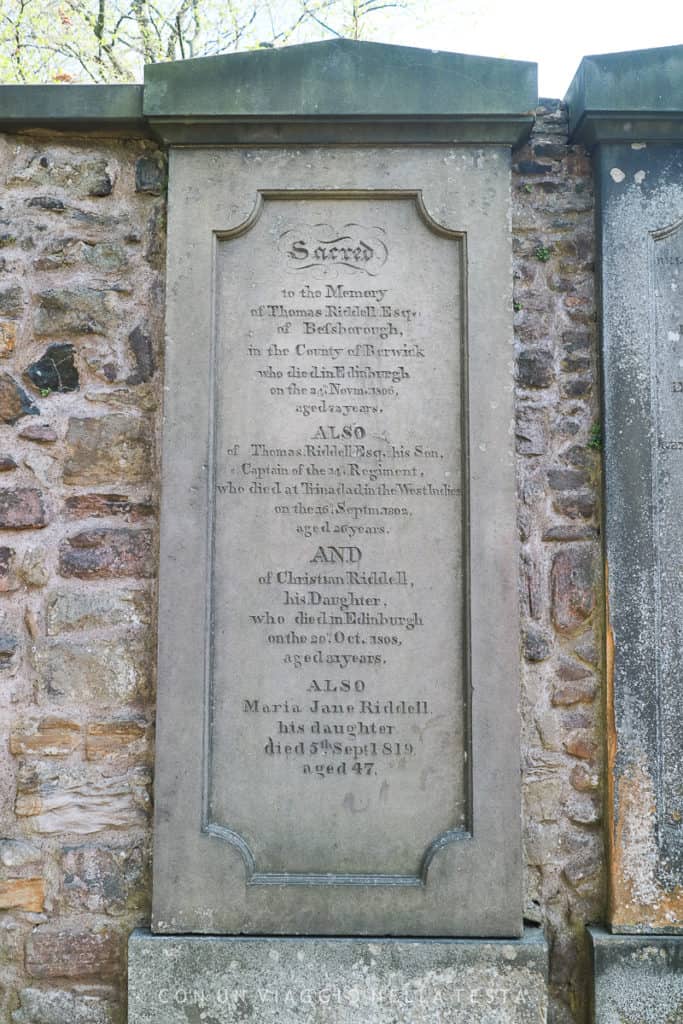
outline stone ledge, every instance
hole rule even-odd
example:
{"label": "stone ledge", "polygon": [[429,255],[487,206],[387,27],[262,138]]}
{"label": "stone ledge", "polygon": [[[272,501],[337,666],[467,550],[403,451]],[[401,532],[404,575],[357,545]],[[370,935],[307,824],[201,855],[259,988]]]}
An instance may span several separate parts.
{"label": "stone ledge", "polygon": [[150,132],[142,113],[143,85],[94,85],[0,85],[0,130],[10,132],[40,129],[97,132],[104,134],[147,136]]}
{"label": "stone ledge", "polygon": [[593,1012],[592,1021],[596,1024],[620,1024],[627,1020],[631,1024],[667,1024],[683,1020],[683,936],[611,934],[603,928],[591,927],[589,931],[593,965]]}
{"label": "stone ledge", "polygon": [[569,110],[570,140],[591,147],[602,142],[630,142],[647,141],[658,142],[683,141],[683,45],[584,57],[565,97]]}
{"label": "stone ledge", "polygon": [[453,1024],[538,1024],[547,1018],[547,947],[540,930],[528,928],[522,940],[350,939],[155,936],[145,931],[135,931],[129,941],[129,1024],[187,1024],[188,1019],[220,1020],[222,1024],[300,1024],[302,1019],[330,1024],[425,1024],[443,1020]]}
{"label": "stone ledge", "polygon": [[347,143],[458,142],[517,144],[530,132],[537,100],[536,67],[534,63],[481,57],[400,46],[338,39],[329,41],[146,66],[145,72],[144,113],[164,140],[174,143],[325,143],[333,123],[332,141]]}

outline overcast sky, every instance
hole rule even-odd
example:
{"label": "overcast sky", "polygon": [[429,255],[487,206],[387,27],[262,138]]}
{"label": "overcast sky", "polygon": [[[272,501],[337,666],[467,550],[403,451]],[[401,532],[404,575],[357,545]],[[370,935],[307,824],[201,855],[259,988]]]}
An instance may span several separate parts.
{"label": "overcast sky", "polygon": [[409,16],[387,11],[381,32],[373,37],[380,41],[496,57],[534,61],[539,64],[539,95],[547,97],[563,97],[583,55],[683,44],[683,5],[680,0],[647,0],[639,4],[630,0],[568,0],[552,3],[547,0],[419,0],[425,13],[417,25],[414,12]]}

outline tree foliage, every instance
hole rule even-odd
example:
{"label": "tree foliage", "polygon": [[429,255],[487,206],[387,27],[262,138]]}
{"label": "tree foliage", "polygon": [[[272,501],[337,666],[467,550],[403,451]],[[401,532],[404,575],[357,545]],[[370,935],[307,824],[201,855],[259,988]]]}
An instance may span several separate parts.
{"label": "tree foliage", "polygon": [[408,7],[412,0],[0,0],[0,82],[127,82],[141,80],[143,64],[212,55],[262,46],[276,46],[338,36],[360,39],[372,34],[382,11]]}

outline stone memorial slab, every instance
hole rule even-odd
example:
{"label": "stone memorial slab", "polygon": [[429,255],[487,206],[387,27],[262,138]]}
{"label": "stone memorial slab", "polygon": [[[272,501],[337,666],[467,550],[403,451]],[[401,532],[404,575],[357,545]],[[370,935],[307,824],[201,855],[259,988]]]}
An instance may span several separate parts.
{"label": "stone memorial slab", "polygon": [[612,752],[614,774],[612,924],[619,928],[672,930],[683,922],[680,894],[683,881],[683,765],[680,758],[682,677],[680,618],[683,604],[679,566],[682,542],[680,507],[683,490],[683,388],[681,369],[683,340],[683,153],[631,149],[624,155],[620,147],[606,146],[604,223],[603,253],[607,532],[610,615],[610,703],[615,725]]}
{"label": "stone memorial slab", "polygon": [[[486,145],[172,147],[170,165],[167,333],[161,553],[159,679],[153,931],[351,935],[520,935],[521,929],[517,643],[510,313],[509,148],[496,142]],[[321,55],[366,75],[378,52],[346,47],[304,49],[302,78],[317,68]],[[288,56],[278,81],[286,97],[292,62]],[[171,87],[169,106],[178,129],[178,90]]]}
{"label": "stone memorial slab", "polygon": [[680,510],[683,493],[683,117],[680,88],[683,71],[683,46],[585,59],[567,96],[577,141],[598,142],[594,157],[599,189],[600,294],[602,303],[607,591],[607,669],[610,842],[610,926],[617,932],[675,932],[683,928],[683,764],[681,750],[683,689],[681,552],[683,544]]}
{"label": "stone memorial slab", "polygon": [[185,1024],[189,1021],[272,1024],[299,1024],[302,1020],[337,1024],[538,1024],[547,1018],[547,950],[540,931],[528,930],[522,941],[424,940],[349,940],[170,937],[153,936],[144,932],[134,932],[129,944],[129,963],[136,985],[129,990],[128,1024]]}

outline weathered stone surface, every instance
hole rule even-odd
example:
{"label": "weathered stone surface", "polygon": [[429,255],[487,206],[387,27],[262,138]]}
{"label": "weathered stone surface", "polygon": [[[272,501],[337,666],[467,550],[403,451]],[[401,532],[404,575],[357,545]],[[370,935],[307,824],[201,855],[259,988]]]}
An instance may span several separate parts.
{"label": "weathered stone surface", "polygon": [[558,706],[565,706],[577,703],[591,703],[595,698],[597,686],[595,679],[590,677],[582,680],[560,682],[556,683],[553,689],[552,698],[553,705]]}
{"label": "weathered stone surface", "polygon": [[19,584],[16,574],[15,559],[15,550],[6,546],[0,546],[0,593],[5,593],[13,591],[18,588]]}
{"label": "weathered stone surface", "polygon": [[36,547],[26,550],[19,570],[19,574],[23,582],[29,587],[41,587],[47,584],[50,577],[50,570],[48,564],[48,555],[46,549],[42,547]]}
{"label": "weathered stone surface", "polygon": [[517,411],[516,422],[516,430],[517,450],[520,455],[542,455],[546,452],[548,445],[547,433],[548,421],[547,411],[543,409],[523,407]]}
{"label": "weathered stone surface", "polygon": [[16,169],[6,182],[10,186],[30,185],[38,188],[48,186],[64,190],[79,197],[104,197],[111,194],[113,186],[113,171],[106,158],[98,155],[91,157],[72,157],[67,160],[61,159],[51,149],[34,155],[24,167]]}
{"label": "weathered stone surface", "polygon": [[594,560],[592,550],[585,545],[561,550],[553,557],[551,573],[552,607],[553,621],[557,630],[564,634],[572,634],[580,629],[593,611],[595,600]]}
{"label": "weathered stone surface", "polygon": [[546,388],[552,383],[554,376],[554,354],[551,348],[526,348],[519,354],[517,362],[517,381],[521,386],[533,388]]}
{"label": "weathered stone surface", "polygon": [[477,940],[294,939],[163,937],[135,931],[129,942],[129,1024],[187,1024],[188,1020],[220,1021],[224,1024],[299,1024],[304,1019],[316,1024],[422,1024],[439,1020],[455,1024],[536,1024],[546,1018],[547,951],[539,930],[527,929],[524,939],[513,942]]}
{"label": "weathered stone surface", "polygon": [[25,988],[20,993],[21,1007],[12,1013],[12,1024],[118,1024],[119,1016],[116,1004],[111,1000],[98,996],[57,989]]}
{"label": "weathered stone surface", "polygon": [[95,578],[128,577],[132,576],[151,577],[155,572],[152,531],[146,530],[110,529],[95,529],[82,532],[66,539],[59,548],[59,572],[66,577]]}
{"label": "weathered stone surface", "polygon": [[41,878],[17,878],[15,879],[0,880],[0,910],[17,910],[38,913],[43,910],[45,898],[45,881]]}
{"label": "weathered stone surface", "polygon": [[134,364],[134,369],[132,373],[127,379],[126,384],[135,385],[148,381],[153,377],[155,370],[155,360],[151,336],[138,326],[128,335],[128,343]]}
{"label": "weathered stone surface", "polygon": [[57,768],[52,761],[20,764],[18,774],[15,813],[26,820],[26,827],[36,833],[43,835],[90,835],[109,830],[129,830],[146,824],[149,811],[149,792],[150,776],[145,768],[117,774],[102,774],[97,766]]}
{"label": "weathered stone surface", "polygon": [[563,654],[559,660],[557,672],[558,678],[565,681],[573,681],[588,679],[592,674],[589,668],[580,662]]}
{"label": "weathered stone surface", "polygon": [[593,526],[581,523],[567,523],[553,526],[544,531],[542,537],[543,541],[567,542],[589,540],[597,540],[598,536],[598,530]]}
{"label": "weathered stone surface", "polygon": [[77,721],[53,716],[14,721],[10,733],[10,752],[16,756],[63,756],[72,752],[81,743],[81,726]]}
{"label": "weathered stone surface", "polygon": [[5,668],[12,663],[11,661],[18,648],[18,638],[12,633],[0,631],[0,668]]}
{"label": "weathered stone surface", "polygon": [[557,778],[550,778],[537,780],[529,779],[524,792],[525,806],[529,815],[534,821],[543,822],[553,822],[558,820],[561,812],[560,805],[560,796],[562,788],[562,781]]}
{"label": "weathered stone surface", "polygon": [[4,839],[0,841],[0,863],[7,868],[22,868],[34,864],[40,863],[42,856],[39,847],[32,843],[22,840],[16,840]]}
{"label": "weathered stone surface", "polygon": [[145,873],[147,869],[143,847],[139,843],[133,846],[117,847],[84,845],[65,849],[62,859],[63,885],[63,898],[66,906],[70,911],[119,914],[146,901],[148,897],[141,884],[148,879]]}
{"label": "weathered stone surface", "polygon": [[596,509],[596,499],[592,492],[576,492],[574,493],[565,493],[559,494],[554,497],[553,504],[554,510],[561,514],[573,519],[589,519],[594,516]]}
{"label": "weathered stone surface", "polygon": [[[611,849],[609,920],[612,930],[652,932],[683,927],[683,760],[680,753],[683,728],[683,645],[680,640],[683,597],[678,564],[683,538],[680,510],[683,493],[683,412],[681,370],[683,363],[683,229],[678,211],[683,203],[683,148],[679,142],[634,147],[630,140],[599,147],[595,162],[599,181],[600,282],[605,424],[605,511],[608,659],[607,711],[611,773],[608,804]],[[659,65],[664,52],[639,55],[638,78],[656,86],[657,106],[667,89],[667,65]],[[668,55],[679,70],[682,51],[679,46]]]}
{"label": "weathered stone surface", "polygon": [[120,245],[107,242],[96,243],[75,238],[57,240],[43,250],[43,254],[34,261],[35,268],[39,270],[49,270],[86,264],[99,271],[106,272],[118,271],[126,265],[126,252]]}
{"label": "weathered stone surface", "polygon": [[592,761],[595,757],[597,749],[597,745],[591,730],[579,728],[570,732],[566,737],[564,741],[564,749],[570,754],[578,758]]}
{"label": "weathered stone surface", "polygon": [[573,889],[582,893],[589,891],[588,887],[600,882],[604,864],[604,851],[601,835],[588,832],[584,834],[588,842],[581,848],[567,861],[563,870],[563,874]]}
{"label": "weathered stone surface", "polygon": [[72,288],[49,289],[36,295],[37,303],[33,316],[33,327],[36,334],[43,336],[69,333],[76,334],[93,334],[104,335],[111,324],[113,311],[112,292],[95,288],[76,287]]}
{"label": "weathered stone surface", "polygon": [[600,775],[595,769],[585,764],[576,764],[572,770],[570,777],[571,784],[577,791],[584,792],[595,790],[599,787],[600,781]]}
{"label": "weathered stone surface", "polygon": [[79,703],[85,701],[112,703],[140,700],[148,695],[150,686],[149,649],[140,639],[99,639],[79,643],[65,640],[44,640],[36,643],[33,654],[38,685],[43,695],[54,701]]}
{"label": "weathered stone surface", "polygon": [[138,718],[121,718],[91,723],[87,726],[86,735],[86,759],[91,760],[123,754],[131,754],[142,745],[141,741],[145,740],[147,735],[147,724]]}
{"label": "weathered stone surface", "polygon": [[0,358],[8,358],[14,352],[16,345],[16,341],[17,329],[15,324],[11,322],[0,322]]}
{"label": "weathered stone surface", "polygon": [[66,205],[63,200],[51,195],[42,195],[38,196],[34,196],[25,201],[28,207],[56,213],[63,213],[66,209]]}
{"label": "weathered stone surface", "polygon": [[0,373],[0,419],[7,424],[13,424],[22,417],[28,415],[39,415],[39,410],[33,403],[21,386],[7,373]]}
{"label": "weathered stone surface", "polygon": [[110,389],[92,389],[86,392],[85,396],[87,400],[95,403],[108,405],[118,408],[135,408],[147,413],[154,412],[159,406],[159,397],[155,388],[149,383],[128,387],[118,387]]}
{"label": "weathered stone surface", "polygon": [[586,482],[586,473],[576,469],[554,468],[548,472],[548,478],[549,486],[554,490],[562,491],[573,490],[583,487]]}
{"label": "weathered stone surface", "polygon": [[32,424],[22,429],[19,433],[19,437],[25,440],[29,440],[41,444],[50,444],[54,443],[58,440],[58,436],[54,428],[47,424]]}
{"label": "weathered stone surface", "polygon": [[131,523],[154,516],[156,509],[152,503],[134,501],[122,494],[92,493],[88,494],[71,495],[66,499],[64,507],[68,515],[74,518],[109,518],[113,516],[121,516]]}
{"label": "weathered stone surface", "polygon": [[121,972],[123,964],[123,938],[113,930],[81,931],[48,925],[38,927],[29,937],[26,944],[26,970],[31,977],[41,979],[68,978],[89,978],[97,981],[114,977]]}
{"label": "weathered stone surface", "polygon": [[154,154],[138,158],[135,165],[135,187],[137,192],[145,192],[155,195],[159,195],[163,192],[166,182],[166,161],[162,153],[158,152]]}
{"label": "weathered stone surface", "polygon": [[67,450],[63,473],[64,482],[68,484],[100,484],[113,482],[132,483],[141,483],[149,480],[151,472],[152,439],[148,423],[140,418],[114,413],[100,417],[83,419],[77,418],[70,419],[66,440]]}
{"label": "weathered stone surface", "polygon": [[683,1019],[683,936],[639,936],[610,934],[596,926],[589,929],[593,963],[594,1024],[676,1024]]}
{"label": "weathered stone surface", "polygon": [[72,344],[64,343],[49,346],[41,358],[27,367],[25,375],[36,388],[42,392],[51,392],[66,393],[78,390],[79,384],[79,375],[74,363],[74,348]]}
{"label": "weathered stone surface", "polygon": [[47,515],[44,505],[42,492],[33,488],[22,488],[10,489],[2,488],[0,492],[0,529],[26,529],[41,528],[47,526]]}
{"label": "weathered stone surface", "polygon": [[596,824],[601,821],[602,815],[601,801],[598,795],[588,792],[570,792],[563,805],[565,811],[570,821],[580,825]]}
{"label": "weathered stone surface", "polygon": [[524,656],[528,661],[535,662],[542,662],[550,656],[552,640],[549,634],[540,627],[533,625],[529,625],[525,630],[523,634],[523,646]]}
{"label": "weathered stone surface", "polygon": [[132,627],[139,627],[149,624],[151,612],[149,594],[139,590],[105,590],[99,589],[92,591],[70,590],[64,589],[53,591],[48,595],[46,610],[46,627],[48,636],[55,636],[61,633],[126,625]]}
{"label": "weathered stone surface", "polygon": [[21,315],[24,305],[24,295],[21,286],[11,286],[7,288],[0,288],[0,316],[11,317],[17,317]]}
{"label": "weathered stone surface", "polygon": [[572,399],[588,396],[591,392],[592,388],[592,383],[590,380],[575,378],[576,379],[563,381],[561,388],[561,396]]}

